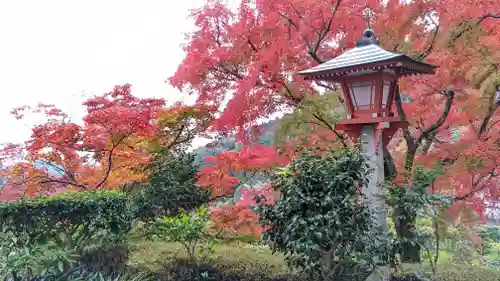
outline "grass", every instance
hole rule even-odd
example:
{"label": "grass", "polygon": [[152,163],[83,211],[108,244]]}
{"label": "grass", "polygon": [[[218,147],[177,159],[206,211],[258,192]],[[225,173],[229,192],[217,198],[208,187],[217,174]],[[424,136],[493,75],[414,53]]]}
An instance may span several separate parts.
{"label": "grass", "polygon": [[[239,242],[231,242],[233,243],[216,244],[210,253],[202,253],[198,252],[198,259],[200,263],[208,263],[217,265],[225,268],[230,267],[239,270],[256,269],[265,273],[281,274],[286,274],[290,273],[286,265],[283,257],[279,255],[273,255],[269,249]],[[187,259],[186,252],[181,244],[156,241],[141,241],[132,245],[132,252],[130,257],[129,264],[135,267],[143,267],[155,272],[163,270],[166,265],[180,259]]]}
{"label": "grass", "polygon": [[[205,255],[198,254],[200,263],[211,264],[218,268],[230,269],[231,271],[243,273],[250,272],[258,272],[264,274],[284,276],[291,273],[287,267],[283,257],[277,254],[273,255],[269,249],[235,241],[230,243],[223,243],[215,245],[212,252]],[[187,257],[184,249],[180,244],[157,241],[140,241],[134,244],[129,263],[136,268],[146,268],[157,273],[165,272],[166,265]],[[491,281],[500,280],[500,272],[498,268],[489,268],[476,266],[466,267],[453,265],[451,254],[443,252],[440,257],[440,262],[438,268],[438,273],[430,280],[441,281],[455,280],[458,281]]]}

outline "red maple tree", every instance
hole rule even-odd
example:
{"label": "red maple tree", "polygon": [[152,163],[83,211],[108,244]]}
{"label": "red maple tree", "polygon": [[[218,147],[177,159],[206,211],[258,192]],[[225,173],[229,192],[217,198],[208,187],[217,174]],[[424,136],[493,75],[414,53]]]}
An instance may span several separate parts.
{"label": "red maple tree", "polygon": [[3,174],[7,186],[2,190],[6,197],[13,199],[23,196],[58,193],[68,189],[85,189],[116,188],[128,182],[144,180],[147,175],[144,166],[150,162],[152,154],[157,148],[168,149],[191,141],[202,127],[207,125],[211,118],[208,110],[200,106],[188,107],[179,103],[167,108],[163,99],[147,98],[139,98],[131,94],[131,85],[127,84],[113,88],[111,92],[88,99],[83,104],[86,112],[81,125],[71,121],[68,115],[53,105],[40,104],[34,108],[26,106],[16,108],[12,112],[17,119],[24,119],[26,112],[40,114],[44,122],[32,128],[32,136],[22,144],[8,144],[3,147],[1,154],[4,169]]}
{"label": "red maple tree", "polygon": [[229,230],[239,236],[246,236],[250,238],[259,238],[265,229],[257,223],[258,219],[258,215],[251,209],[257,205],[257,196],[264,196],[269,204],[273,204],[277,197],[269,186],[267,186],[259,189],[245,188],[241,189],[240,197],[236,199],[234,204],[226,204],[217,208],[213,208],[211,214],[212,220],[215,224],[215,229],[220,231]]}
{"label": "red maple tree", "polygon": [[[248,128],[255,125],[259,119],[266,118],[277,112],[287,110],[302,110],[308,106],[303,102],[318,92],[312,83],[305,81],[295,73],[331,59],[352,46],[369,23],[375,29],[384,48],[404,53],[439,66],[437,75],[403,78],[395,102],[396,111],[412,125],[395,138],[394,142],[403,141],[391,154],[385,151],[387,176],[411,174],[416,164],[430,163],[434,156],[446,163],[446,174],[439,180],[445,183],[439,191],[450,193],[457,201],[482,202],[486,200],[498,200],[499,148],[499,112],[494,98],[496,86],[500,84],[499,74],[500,56],[500,14],[494,7],[500,6],[500,1],[407,1],[309,0],[243,1],[233,10],[222,1],[212,0],[191,13],[198,29],[189,34],[189,43],[185,46],[186,57],[170,81],[176,87],[197,92],[199,103],[223,107],[211,130],[218,133],[239,132],[244,139]],[[345,135],[320,114],[311,111],[308,121],[320,126],[345,145]],[[410,229],[416,218],[408,217],[397,223],[399,236],[412,238],[413,233],[400,229]],[[316,85],[328,91],[337,91],[337,86],[316,81]],[[454,130],[463,130],[459,140],[451,140]],[[404,260],[420,259],[417,251]],[[367,7],[371,9],[371,15],[367,22],[364,16]],[[404,104],[401,93],[405,93],[410,102]]]}

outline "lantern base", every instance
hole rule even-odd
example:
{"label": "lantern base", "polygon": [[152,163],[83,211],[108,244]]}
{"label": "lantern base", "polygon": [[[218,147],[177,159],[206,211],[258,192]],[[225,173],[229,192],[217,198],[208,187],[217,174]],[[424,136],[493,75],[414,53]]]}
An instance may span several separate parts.
{"label": "lantern base", "polygon": [[392,124],[393,123],[408,123],[401,120],[401,117],[397,116],[387,116],[373,117],[369,116],[371,117],[361,118],[343,119],[337,124],[347,125],[374,124],[387,122]]}
{"label": "lantern base", "polygon": [[354,121],[359,121],[357,120],[343,120],[334,126],[335,129],[341,130],[345,132],[351,139],[354,143],[358,143],[361,135],[361,128],[364,126],[373,126],[374,130],[373,145],[378,145],[381,140],[382,146],[386,147],[391,139],[398,129],[408,127],[408,122],[402,121],[397,117],[396,121],[390,121],[394,118],[386,118],[375,118],[372,120],[381,119],[381,120],[368,123],[363,121],[362,123],[358,122],[351,122]]}

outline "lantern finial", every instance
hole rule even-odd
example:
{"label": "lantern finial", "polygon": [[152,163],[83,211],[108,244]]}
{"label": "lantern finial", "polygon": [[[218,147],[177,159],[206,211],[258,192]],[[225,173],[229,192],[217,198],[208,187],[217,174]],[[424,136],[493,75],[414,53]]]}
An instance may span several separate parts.
{"label": "lantern finial", "polygon": [[380,45],[379,41],[376,39],[375,38],[375,33],[373,29],[369,28],[368,28],[363,31],[363,37],[361,40],[357,40],[356,43],[356,47],[360,47],[370,45]]}

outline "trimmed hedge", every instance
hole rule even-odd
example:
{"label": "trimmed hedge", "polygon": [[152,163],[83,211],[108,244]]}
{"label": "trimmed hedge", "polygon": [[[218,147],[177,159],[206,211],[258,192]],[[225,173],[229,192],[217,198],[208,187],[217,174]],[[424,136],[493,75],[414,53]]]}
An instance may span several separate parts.
{"label": "trimmed hedge", "polygon": [[[57,196],[36,198],[0,204],[0,220],[1,232],[6,236],[12,235],[24,245],[28,244],[43,243],[51,238],[57,239],[61,232],[67,232],[73,234],[78,231],[86,237],[102,234],[110,235],[117,238],[131,230],[133,214],[129,210],[128,198],[125,193],[114,191],[90,191],[88,192],[71,192]],[[67,244],[77,241],[63,241]]]}
{"label": "trimmed hedge", "polygon": [[113,271],[117,268],[124,267],[129,252],[117,251],[115,245],[123,240],[131,229],[134,217],[134,213],[130,211],[129,197],[124,193],[116,191],[87,191],[85,192],[70,192],[60,195],[48,197],[41,197],[0,204],[0,277],[15,280],[28,280],[51,274],[56,276],[78,265],[88,268]]}

